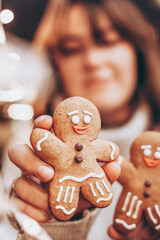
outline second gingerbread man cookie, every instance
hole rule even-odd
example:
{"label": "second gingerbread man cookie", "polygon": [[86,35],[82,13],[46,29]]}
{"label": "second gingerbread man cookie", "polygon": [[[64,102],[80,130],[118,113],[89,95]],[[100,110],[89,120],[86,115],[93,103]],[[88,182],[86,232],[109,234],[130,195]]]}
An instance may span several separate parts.
{"label": "second gingerbread man cookie", "polygon": [[56,109],[53,118],[53,122],[54,134],[46,130],[37,128],[32,131],[31,136],[31,143],[38,156],[55,168],[55,172],[53,180],[50,182],[49,193],[49,203],[51,211],[56,218],[62,221],[69,220],[75,212],[79,201],[79,193],[81,193],[86,200],[96,207],[106,207],[111,203],[113,196],[112,188],[110,183],[102,169],[96,161],[105,162],[112,161],[117,159],[119,152],[118,148],[113,142],[97,139],[101,126],[100,114],[94,104],[84,98],[78,97],[71,97],[60,103]]}
{"label": "second gingerbread man cookie", "polygon": [[156,231],[160,231],[160,192],[159,188],[160,184],[160,174],[159,176],[160,168],[160,133],[155,131],[148,131],[143,133],[134,140],[131,146],[130,150],[131,162],[124,158],[122,159],[121,168],[121,172],[120,176],[118,180],[123,186],[123,190],[120,197],[116,208],[114,220],[114,225],[117,230],[121,232],[128,232],[135,229],[142,216],[143,211],[148,222]]}

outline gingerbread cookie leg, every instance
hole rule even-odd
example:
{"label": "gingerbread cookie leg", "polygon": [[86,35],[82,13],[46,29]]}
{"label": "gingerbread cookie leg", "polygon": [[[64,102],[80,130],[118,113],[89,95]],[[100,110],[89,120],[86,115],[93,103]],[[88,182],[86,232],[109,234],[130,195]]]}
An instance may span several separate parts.
{"label": "gingerbread cookie leg", "polygon": [[62,221],[65,221],[70,219],[74,214],[76,210],[78,204],[79,198],[79,185],[74,184],[74,182],[72,181],[67,181],[67,185],[65,181],[65,183],[56,183],[58,182],[53,180],[50,184],[50,190],[49,188],[50,194],[50,199],[49,197],[50,207],[52,212],[55,217]]}
{"label": "gingerbread cookie leg", "polygon": [[92,204],[97,207],[104,207],[108,206],[111,202],[113,197],[113,193],[111,185],[107,179],[105,178],[107,177],[103,177],[99,179],[97,178],[90,178],[86,180],[83,184],[81,188],[81,192],[85,199],[89,201]]}
{"label": "gingerbread cookie leg", "polygon": [[143,207],[143,203],[141,199],[140,199],[135,195],[131,193],[133,192],[126,192],[121,195],[124,197],[121,197],[117,205],[116,212],[114,220],[114,224],[115,228],[121,232],[127,232],[132,230],[135,229],[138,222],[142,214]]}
{"label": "gingerbread cookie leg", "polygon": [[148,220],[156,231],[160,231],[160,206],[157,204],[156,204],[152,207],[148,207],[145,211],[146,216]]}

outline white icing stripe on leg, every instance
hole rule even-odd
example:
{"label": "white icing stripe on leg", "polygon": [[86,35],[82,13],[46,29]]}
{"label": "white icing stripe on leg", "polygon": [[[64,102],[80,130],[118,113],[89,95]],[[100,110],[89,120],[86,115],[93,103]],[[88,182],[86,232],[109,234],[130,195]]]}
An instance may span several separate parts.
{"label": "white icing stripe on leg", "polygon": [[133,219],[136,219],[137,218],[140,207],[140,206],[142,203],[141,199],[140,201],[139,199],[136,206],[135,212],[132,216]]}
{"label": "white icing stripe on leg", "polygon": [[99,203],[101,201],[107,201],[111,199],[113,195],[113,193],[110,193],[108,198],[100,198],[95,202]]}
{"label": "white icing stripe on leg", "polygon": [[63,186],[62,187],[61,185],[60,190],[58,194],[58,196],[56,200],[58,202],[60,202],[61,196],[63,190]]}
{"label": "white icing stripe on leg", "polygon": [[130,200],[130,198],[132,194],[131,192],[128,192],[126,197],[125,200],[124,204],[122,208],[122,211],[126,211],[126,209]]}
{"label": "white icing stripe on leg", "polygon": [[93,196],[97,196],[97,195],[94,190],[93,187],[92,183],[90,183],[90,187],[93,194]]}
{"label": "white icing stripe on leg", "polygon": [[158,205],[155,205],[155,209],[158,216],[160,219],[160,210]]}
{"label": "white icing stripe on leg", "polygon": [[114,160],[115,147],[114,144],[110,143],[110,147],[112,148],[112,151],[110,155],[111,160]]}
{"label": "white icing stripe on leg", "polygon": [[155,219],[153,215],[150,207],[148,207],[147,210],[150,218],[154,224],[158,224],[156,223],[158,222],[156,218]]}
{"label": "white icing stripe on leg", "polygon": [[45,132],[45,136],[37,142],[37,150],[40,151],[41,151],[41,146],[40,146],[42,142],[45,142],[43,141],[47,140],[48,136],[48,134],[49,133]]}
{"label": "white icing stripe on leg", "polygon": [[136,228],[136,224],[133,224],[129,225],[123,220],[119,219],[115,219],[115,222],[119,224],[122,224],[126,229],[131,230],[135,228]]}
{"label": "white icing stripe on leg", "polygon": [[110,192],[109,188],[106,184],[104,180],[102,180],[102,182],[106,189],[108,193]]}
{"label": "white icing stripe on leg", "polygon": [[96,186],[98,190],[103,197],[104,193],[100,186],[98,182],[96,180]]}
{"label": "white icing stripe on leg", "polygon": [[157,225],[155,228],[155,230],[159,230],[160,229],[160,225]]}
{"label": "white icing stripe on leg", "polygon": [[130,206],[130,208],[128,212],[126,214],[127,216],[131,216],[132,212],[135,202],[138,198],[137,196],[133,196],[132,199]]}
{"label": "white icing stripe on leg", "polygon": [[75,208],[74,208],[69,211],[68,211],[62,206],[58,206],[54,207],[57,209],[61,209],[66,215],[68,215],[72,214],[75,210]]}
{"label": "white icing stripe on leg", "polygon": [[65,196],[63,202],[66,202],[67,200],[68,194],[70,187],[68,186],[66,190]]}
{"label": "white icing stripe on leg", "polygon": [[75,189],[75,187],[72,187],[72,190],[70,199],[69,203],[72,203],[74,193]]}

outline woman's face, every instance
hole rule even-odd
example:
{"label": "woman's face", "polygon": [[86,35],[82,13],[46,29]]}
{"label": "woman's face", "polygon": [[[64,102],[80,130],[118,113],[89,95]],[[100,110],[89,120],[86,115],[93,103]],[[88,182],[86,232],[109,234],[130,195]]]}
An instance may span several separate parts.
{"label": "woman's face", "polygon": [[56,51],[55,56],[56,62],[64,88],[66,96],[81,96],[90,100],[96,105],[101,113],[108,113],[117,111],[124,106],[128,105],[135,91],[137,84],[137,61],[135,49],[130,43],[123,39],[113,27],[110,20],[102,13],[99,17],[100,25],[104,40],[103,44],[97,44],[94,39],[86,11],[83,6],[79,4],[74,4],[69,12],[66,26],[64,34],[60,41],[60,51]]}

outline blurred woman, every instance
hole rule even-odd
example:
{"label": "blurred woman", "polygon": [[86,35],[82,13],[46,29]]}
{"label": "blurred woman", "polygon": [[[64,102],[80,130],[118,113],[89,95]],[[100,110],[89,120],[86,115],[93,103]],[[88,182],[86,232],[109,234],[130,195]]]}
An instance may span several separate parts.
{"label": "blurred woman", "polygon": [[[72,96],[81,96],[88,99],[94,103],[99,110],[102,121],[102,129],[99,138],[108,139],[117,143],[122,154],[128,157],[129,146],[133,139],[141,132],[147,129],[151,129],[159,120],[160,91],[160,86],[158,73],[159,65],[159,58],[156,38],[151,28],[136,7],[127,0],[51,0],[36,33],[34,44],[43,50],[47,51],[55,72],[56,89],[53,93],[46,113],[52,114],[56,105],[64,98]],[[80,200],[79,209],[72,221],[64,223],[57,222],[50,214],[48,207],[48,192],[41,186],[34,182],[29,178],[24,176],[17,179],[14,185],[14,191],[17,196],[17,202],[20,210],[36,220],[42,222],[42,225],[54,239],[86,239],[89,230],[97,214],[98,209],[93,209],[84,200]],[[23,171],[35,176],[45,183],[53,178],[53,169],[38,158],[30,148],[24,145],[14,144],[9,150],[9,156],[12,162]],[[119,194],[120,186],[116,183],[114,186],[115,197],[111,207],[102,210],[89,234],[88,239],[104,239],[106,228],[112,221],[115,203]],[[120,169],[116,163],[109,163],[102,167],[112,183],[117,179]],[[36,120],[34,127],[39,127],[51,129],[52,123],[51,117],[45,115]],[[110,234],[112,238],[123,238],[112,227]],[[28,196],[32,195],[32,199]]]}

